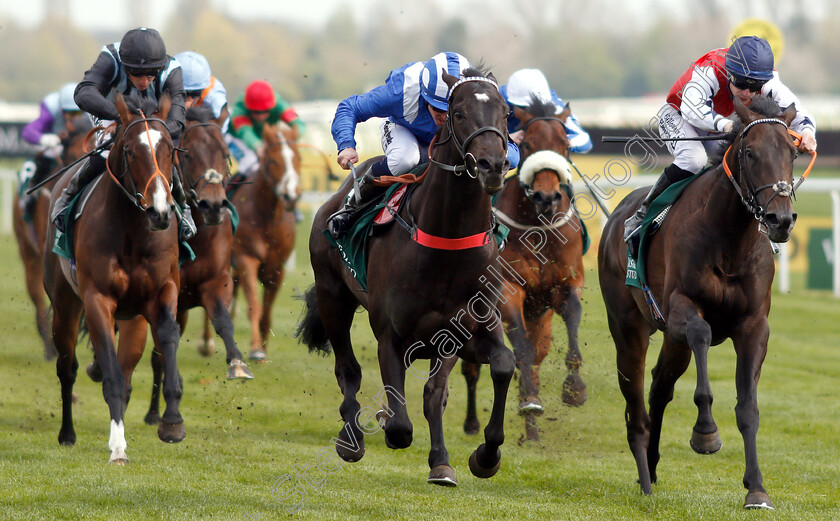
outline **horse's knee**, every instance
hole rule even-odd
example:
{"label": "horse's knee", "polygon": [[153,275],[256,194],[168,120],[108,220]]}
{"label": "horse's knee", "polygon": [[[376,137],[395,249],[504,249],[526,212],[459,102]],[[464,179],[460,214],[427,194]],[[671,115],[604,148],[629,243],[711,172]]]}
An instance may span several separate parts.
{"label": "horse's knee", "polygon": [[706,321],[698,318],[689,322],[686,327],[686,341],[692,348],[697,347],[706,347],[710,346],[712,338],[712,334],[710,326]]}
{"label": "horse's knee", "polygon": [[515,368],[516,360],[514,355],[511,351],[504,347],[491,357],[490,366],[491,377],[494,381],[502,379],[503,380],[509,380],[512,376]]}

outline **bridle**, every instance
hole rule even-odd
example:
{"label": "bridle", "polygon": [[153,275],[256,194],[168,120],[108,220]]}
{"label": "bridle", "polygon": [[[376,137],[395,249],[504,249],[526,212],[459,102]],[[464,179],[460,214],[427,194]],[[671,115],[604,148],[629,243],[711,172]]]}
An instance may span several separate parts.
{"label": "bridle", "polygon": [[[507,137],[506,133],[494,126],[490,125],[479,128],[473,132],[461,143],[456,135],[453,123],[453,106],[450,102],[446,122],[448,134],[444,140],[437,142],[435,146],[438,146],[448,142],[451,139],[463,163],[456,165],[450,165],[442,163],[430,157],[430,162],[443,170],[450,171],[457,175],[466,172],[469,177],[474,179],[477,177],[477,173],[470,171],[467,162],[467,155],[473,158],[473,164],[478,163],[474,155],[466,150],[474,139],[485,132],[492,132],[498,135],[502,139],[503,147],[507,145]],[[465,83],[478,81],[490,83],[498,90],[498,86],[496,82],[489,78],[477,76],[463,78],[456,82],[449,90],[449,97],[450,99],[456,88]]]}
{"label": "bridle", "polygon": [[[209,170],[193,182],[187,182],[189,181],[185,172],[188,168],[189,162],[189,151],[184,148],[176,147],[173,152],[174,159],[177,159],[178,164],[183,165],[176,169],[181,179],[182,184],[187,195],[193,202],[198,200],[198,192],[207,185],[220,184],[224,188],[230,177],[230,152],[224,154],[225,162],[225,171],[221,173],[214,169]],[[191,125],[186,128],[181,138],[181,144],[184,144],[189,133],[194,129],[198,127],[208,127],[215,128],[219,133],[220,144],[224,145],[221,127],[217,124],[213,122],[199,122]],[[180,156],[175,155],[180,152]]]}
{"label": "bridle", "polygon": [[[130,191],[126,189],[120,181],[114,174],[111,169],[110,161],[106,159],[106,167],[109,174],[116,184],[139,209],[146,211],[150,206],[147,202],[147,193],[154,180],[159,177],[163,179],[163,184],[169,196],[171,197],[171,191],[169,182],[161,171],[157,161],[156,155],[151,138],[151,131],[148,122],[158,122],[165,127],[166,123],[162,120],[154,117],[148,118],[140,111],[141,118],[135,120],[126,125],[122,132],[122,154],[121,156],[123,167],[120,177],[129,179],[130,183]],[[148,137],[151,154],[154,163],[155,171],[147,182],[142,193],[138,191],[134,179],[130,174],[130,169],[126,158],[127,152],[125,145],[125,137],[130,129],[140,123],[144,123],[146,133]]]}
{"label": "bridle", "polygon": [[[788,133],[794,138],[796,145],[801,140],[801,136],[794,131],[790,130],[788,126],[784,121],[774,118],[762,118],[753,121],[746,125],[739,135],[738,156],[739,171],[746,184],[746,194],[739,182],[735,179],[728,163],[728,157],[734,143],[727,149],[723,159],[723,168],[728,178],[732,183],[742,202],[759,222],[759,230],[763,233],[767,233],[766,208],[775,197],[795,197],[795,191],[802,183],[810,172],[817,154],[813,151],[811,162],[803,175],[796,183],[792,184],[782,180],[756,187],[749,172],[745,157],[744,144],[747,133],[755,126],[762,123],[783,125]],[[773,193],[763,205],[757,200],[758,193],[766,189],[772,189]]]}

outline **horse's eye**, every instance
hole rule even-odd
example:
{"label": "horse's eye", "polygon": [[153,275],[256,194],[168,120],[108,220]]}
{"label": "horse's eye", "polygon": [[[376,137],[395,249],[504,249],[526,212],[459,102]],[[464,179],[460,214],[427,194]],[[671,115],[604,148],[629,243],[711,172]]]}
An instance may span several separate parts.
{"label": "horse's eye", "polygon": [[749,160],[753,160],[756,158],[750,149],[747,149],[745,153],[746,158]]}
{"label": "horse's eye", "polygon": [[458,120],[463,120],[464,118],[463,114],[458,110],[455,110],[453,113],[454,117]]}

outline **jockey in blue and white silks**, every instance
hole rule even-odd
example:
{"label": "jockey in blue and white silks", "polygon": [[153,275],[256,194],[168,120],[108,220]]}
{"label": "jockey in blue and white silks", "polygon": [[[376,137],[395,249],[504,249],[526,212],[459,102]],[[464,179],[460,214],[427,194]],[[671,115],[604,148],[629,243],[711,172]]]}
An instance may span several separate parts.
{"label": "jockey in blue and white silks", "polygon": [[[507,84],[500,86],[500,91],[511,108],[511,113],[508,119],[508,131],[514,141],[521,140],[521,135],[515,135],[521,124],[520,120],[515,115],[515,108],[525,109],[530,105],[533,95],[543,102],[553,102],[556,108],[556,114],[562,113],[566,106],[563,101],[549,85],[547,80],[541,71],[537,69],[522,69],[513,73],[509,79]],[[574,114],[570,114],[564,124],[571,146],[569,151],[577,153],[588,153],[593,147],[590,136],[582,127]]]}

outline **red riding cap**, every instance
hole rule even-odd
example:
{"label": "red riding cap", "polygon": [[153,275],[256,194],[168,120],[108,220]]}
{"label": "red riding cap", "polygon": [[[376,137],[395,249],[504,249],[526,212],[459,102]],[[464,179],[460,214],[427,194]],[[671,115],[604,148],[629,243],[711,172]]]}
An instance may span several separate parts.
{"label": "red riding cap", "polygon": [[244,102],[246,108],[250,111],[267,111],[273,109],[276,105],[276,99],[273,89],[267,81],[258,80],[253,82],[246,88]]}

